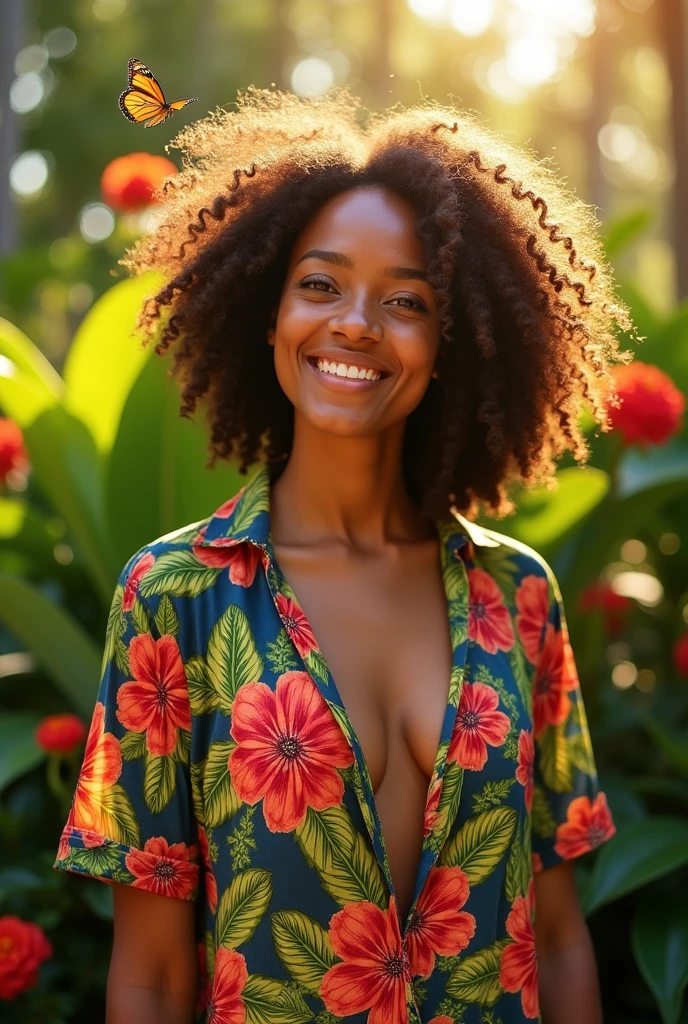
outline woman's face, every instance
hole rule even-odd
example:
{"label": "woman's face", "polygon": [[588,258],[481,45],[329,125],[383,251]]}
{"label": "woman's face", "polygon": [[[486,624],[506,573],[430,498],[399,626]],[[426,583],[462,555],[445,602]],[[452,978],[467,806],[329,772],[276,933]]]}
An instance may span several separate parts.
{"label": "woman's face", "polygon": [[[409,203],[384,187],[360,186],[331,199],[306,226],[294,244],[274,328],[267,336],[275,351],[275,367],[279,383],[298,413],[319,429],[342,436],[357,436],[374,433],[406,418],[417,407],[427,389],[440,343],[435,294],[426,279],[426,261],[416,227],[417,215]],[[377,379],[359,379],[364,371],[374,370]]]}

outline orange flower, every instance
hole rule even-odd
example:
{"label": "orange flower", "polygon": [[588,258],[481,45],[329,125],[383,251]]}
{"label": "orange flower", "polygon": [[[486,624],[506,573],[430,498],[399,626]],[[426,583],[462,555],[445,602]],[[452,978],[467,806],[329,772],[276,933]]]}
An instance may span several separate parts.
{"label": "orange flower", "polygon": [[40,722],[35,731],[35,739],[38,746],[48,753],[55,753],[67,755],[81,745],[87,734],[86,726],[77,715],[69,713],[47,716]]}
{"label": "orange flower", "polygon": [[215,969],[212,991],[207,1008],[207,1016],[208,1024],[245,1024],[246,1016],[245,1006],[241,998],[241,994],[248,977],[247,965],[244,956],[235,950],[221,947],[216,952]]}
{"label": "orange flower", "polygon": [[567,692],[576,688],[577,680],[573,658],[568,639],[563,629],[556,629],[552,623],[547,623],[545,639],[533,680],[533,708],[534,736],[538,738],[548,725],[559,725],[566,720],[571,706],[571,702]]}
{"label": "orange flower", "polygon": [[429,835],[438,823],[438,811],[443,785],[443,779],[438,778],[434,772],[429,787],[429,795],[424,814],[424,836]]}
{"label": "orange flower", "polygon": [[0,1000],[11,1000],[21,993],[33,987],[38,982],[38,973],[41,963],[53,956],[53,948],[42,929],[34,923],[25,921],[13,915],[0,916]]}
{"label": "orange flower", "polygon": [[149,570],[155,563],[155,557],[151,552],[147,552],[139,558],[130,570],[124,588],[122,606],[122,612],[129,612],[133,607],[135,602],[139,584],[141,580]]}
{"label": "orange flower", "polygon": [[535,896],[534,883],[531,878],[528,887],[527,898],[520,896],[516,898],[506,921],[506,930],[514,941],[508,944],[502,952],[499,982],[507,992],[521,992],[521,1000],[524,1016],[528,1018],[537,1018],[539,1014],[539,1004],[537,962],[534,930],[532,919],[535,906]]}
{"label": "orange flower", "polygon": [[122,771],[122,758],[118,739],[111,733],[106,733],[104,729],[105,706],[101,703],[96,701],[79,778],[76,786],[74,800],[67,825],[73,827],[100,835],[105,832],[105,817],[102,807],[103,793],[117,783]]}
{"label": "orange flower", "polygon": [[688,677],[688,632],[685,632],[675,643],[673,649],[673,656],[675,667],[677,672],[684,677]]}
{"label": "orange flower", "polygon": [[461,767],[471,770],[482,770],[487,760],[487,744],[500,747],[504,742],[510,727],[510,719],[508,715],[497,710],[499,699],[497,692],[487,684],[476,682],[463,684],[456,721],[447,756],[447,760],[451,762],[456,761]]}
{"label": "orange flower", "polygon": [[113,159],[106,167],[101,177],[101,190],[103,199],[112,209],[125,212],[134,212],[155,202],[154,193],[162,184],[166,178],[177,173],[177,167],[167,158],[143,152],[136,152]]}
{"label": "orange flower", "polygon": [[582,611],[587,612],[600,609],[604,614],[604,625],[607,632],[612,633],[618,632],[623,625],[627,612],[633,608],[633,601],[626,596],[615,593],[610,585],[602,581],[595,581],[583,589],[579,597],[579,606]]}
{"label": "orange flower", "polygon": [[554,850],[561,857],[567,859],[574,858],[595,848],[615,834],[616,830],[607,803],[605,794],[600,791],[592,804],[588,796],[583,796],[573,799],[567,809],[567,820],[557,827]]}
{"label": "orange flower", "polygon": [[453,956],[466,947],[475,933],[476,921],[473,915],[461,910],[469,896],[468,877],[460,867],[433,867],[413,911],[407,934],[407,941],[410,971],[412,975],[420,975],[424,978],[429,977],[434,969],[436,953],[446,956]]}
{"label": "orange flower", "polygon": [[643,449],[649,444],[661,445],[665,443],[682,428],[681,418],[685,408],[685,397],[669,376],[656,366],[635,360],[632,364],[615,366],[613,372],[616,389],[623,403],[619,408],[609,407],[608,411],[613,428],[620,432],[626,445],[636,443]]}
{"label": "orange flower", "polygon": [[169,845],[164,837],[153,837],[146,842],[143,851],[133,849],[125,858],[127,869],[137,878],[131,885],[154,893],[179,899],[187,899],[192,896],[197,885],[199,872],[198,865],[193,861],[199,850],[194,846],[188,847],[182,842]]}
{"label": "orange flower", "polygon": [[518,753],[518,766],[515,773],[517,779],[525,788],[524,799],[527,811],[531,811],[532,807],[534,788],[534,773],[535,751],[533,733],[522,729],[519,734]]}
{"label": "orange flower", "polygon": [[195,544],[192,549],[197,558],[205,565],[210,567],[223,568],[228,567],[230,581],[235,584],[246,587],[251,586],[262,557],[262,550],[249,543],[232,541],[231,545],[221,546],[216,540],[214,548]]}
{"label": "orange flower", "polygon": [[410,979],[408,958],[402,944],[395,898],[391,897],[387,913],[371,902],[365,901],[349,904],[331,917],[329,936],[334,953],[344,962],[335,964],[325,973],[319,991],[327,1009],[337,1017],[346,1017],[369,1009],[367,1024],[407,1024],[406,987]]}
{"label": "orange flower", "polygon": [[22,431],[18,424],[9,418],[0,418],[0,480],[5,484],[9,475],[13,471],[25,472],[29,467],[28,453],[24,445]]}
{"label": "orange flower", "polygon": [[286,629],[302,658],[306,658],[311,651],[318,649],[316,640],[311,627],[299,606],[292,599],[277,593],[275,600],[278,612]]}
{"label": "orange flower", "polygon": [[125,728],[137,732],[146,731],[146,745],[149,752],[155,756],[173,753],[176,746],[179,728],[191,730],[191,715],[185,670],[176,640],[171,634],[166,634],[156,641],[150,634],[144,633],[132,639],[129,646],[130,667],[135,679],[121,686],[117,695],[117,718]]}
{"label": "orange flower", "polygon": [[516,626],[526,656],[533,665],[537,660],[541,647],[543,629],[548,619],[549,603],[548,582],[546,578],[535,575],[529,575],[524,577],[516,592],[515,601],[518,612],[516,619]]}
{"label": "orange flower", "polygon": [[353,764],[354,755],[325,700],[309,675],[304,672],[286,672],[279,677],[274,693],[264,682],[249,682],[240,687],[234,700],[230,733],[238,743],[229,755],[228,766],[236,792],[242,801],[253,805],[262,799],[266,825],[271,832],[290,832],[302,822],[310,806],[319,811],[339,804],[343,796],[343,781],[337,770]]}
{"label": "orange flower", "polygon": [[468,571],[469,589],[468,628],[468,638],[477,642],[487,653],[494,654],[499,650],[509,650],[513,647],[515,640],[510,612],[505,605],[503,592],[489,573],[482,569],[476,568]]}

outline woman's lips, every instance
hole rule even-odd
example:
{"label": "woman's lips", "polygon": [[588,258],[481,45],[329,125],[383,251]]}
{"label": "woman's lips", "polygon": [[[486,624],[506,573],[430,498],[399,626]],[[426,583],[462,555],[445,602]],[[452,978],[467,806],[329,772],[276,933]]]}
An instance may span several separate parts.
{"label": "woman's lips", "polygon": [[332,390],[345,392],[369,390],[378,386],[385,381],[388,377],[381,377],[376,380],[371,380],[345,377],[323,372],[307,358],[306,360],[307,364],[323,385],[328,387]]}

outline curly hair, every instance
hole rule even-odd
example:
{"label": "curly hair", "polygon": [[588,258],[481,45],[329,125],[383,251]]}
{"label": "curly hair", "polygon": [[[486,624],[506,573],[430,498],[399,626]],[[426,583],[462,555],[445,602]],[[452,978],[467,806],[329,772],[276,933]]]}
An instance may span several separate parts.
{"label": "curly hair", "polygon": [[279,386],[266,333],[277,308],[292,247],[303,227],[329,198],[362,184],[389,188],[412,204],[438,305],[440,344],[436,366],[439,373],[406,423],[402,468],[410,494],[425,515],[443,518],[451,505],[473,518],[481,501],[498,519],[516,510],[507,490],[513,485],[555,487],[555,459],[569,449],[577,462],[586,462],[591,452],[577,422],[585,403],[605,432],[611,429],[608,407],[619,405],[610,363],[632,361],[632,352],[619,350],[615,329],[635,330],[628,308],[617,298],[592,209],[565,188],[551,169],[525,147],[511,146],[481,124],[474,113],[430,103],[363,116],[356,100],[343,88],[313,100],[283,92],[251,88],[240,94],[234,110],[220,108],[182,130],[168,146],[182,150],[182,170],[159,186],[160,219],[155,230],[139,238],[119,262],[135,274],[157,269],[166,283],[144,303],[136,326],[146,335],[157,335],[156,354],[174,347],[173,374],[181,384],[181,415],[190,418],[203,398],[210,432],[210,469],[218,458],[236,459],[242,475],[259,459],[274,469],[288,457],[293,443],[293,407]]}

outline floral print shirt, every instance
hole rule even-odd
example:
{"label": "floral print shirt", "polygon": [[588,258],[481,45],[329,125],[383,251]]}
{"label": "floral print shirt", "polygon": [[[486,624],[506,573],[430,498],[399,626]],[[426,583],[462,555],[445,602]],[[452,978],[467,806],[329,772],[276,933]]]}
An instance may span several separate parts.
{"label": "floral print shirt", "polygon": [[133,555],[120,573],[108,621],[100,686],[73,803],[59,846],[56,868],[195,902],[200,984],[196,1018],[214,1024],[517,1024],[539,1019],[533,874],[598,847],[616,831],[597,774],[559,587],[549,565],[529,547],[454,514],[436,523],[454,655],[446,709],[425,808],[423,842],[412,907],[401,921],[364,754],[308,621],[276,560],[270,536],[270,471],[262,464],[244,487],[209,518],[157,539]]}

